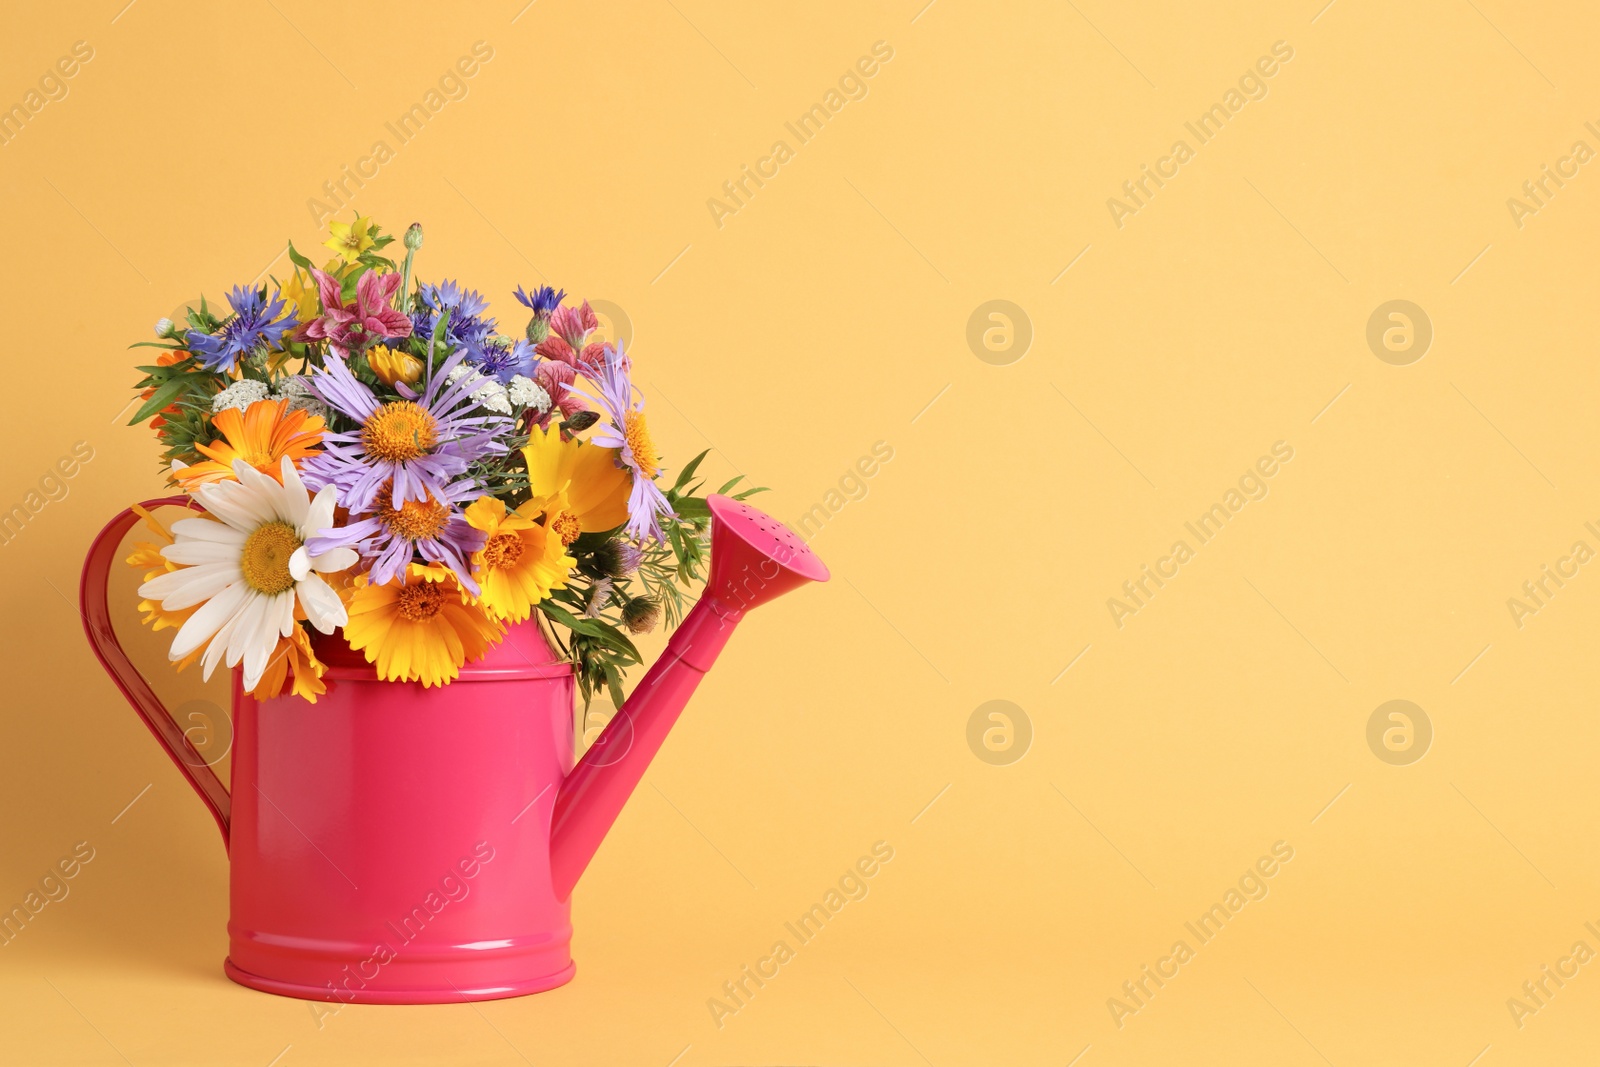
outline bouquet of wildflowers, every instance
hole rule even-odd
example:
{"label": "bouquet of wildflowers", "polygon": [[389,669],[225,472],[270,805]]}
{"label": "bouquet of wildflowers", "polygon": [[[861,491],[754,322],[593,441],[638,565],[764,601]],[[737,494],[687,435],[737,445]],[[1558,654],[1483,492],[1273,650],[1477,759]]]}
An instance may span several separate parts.
{"label": "bouquet of wildflowers", "polygon": [[574,305],[550,286],[514,293],[529,318],[519,336],[504,335],[482,295],[452,281],[414,282],[413,265],[423,241],[420,225],[404,232],[400,264],[387,253],[396,239],[362,217],[331,224],[333,258],[320,270],[290,244],[288,278],[229,292],[226,314],[202,301],[183,324],[159,321],[156,363],[139,367],[143,402],[132,423],[148,420],[163,446],[167,476],[202,514],[166,525],[144,513],[159,542],[141,542],[127,562],[144,571],[140,608],[147,625],[177,630],[168,656],[181,668],[198,659],[207,678],[219,663],[243,668],[243,685],[260,700],[291,693],[312,701],[327,690],[313,634],[341,634],[386,680],[445,685],[504,636],[508,625],[535,618],[574,666],[585,701],[603,687],[620,707],[623,672],[641,658],[630,636],[676,624],[708,553],[709,511],[694,474],[703,452],[666,482],[624,346],[591,340],[600,323],[587,301]]}

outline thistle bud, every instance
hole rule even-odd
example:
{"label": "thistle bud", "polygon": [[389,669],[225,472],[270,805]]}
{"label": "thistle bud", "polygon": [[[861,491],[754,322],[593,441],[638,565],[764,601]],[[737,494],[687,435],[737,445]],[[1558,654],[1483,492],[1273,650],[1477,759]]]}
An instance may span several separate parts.
{"label": "thistle bud", "polygon": [[415,252],[423,246],[423,231],[420,223],[413,223],[408,227],[403,236],[403,245],[408,251]]}
{"label": "thistle bud", "polygon": [[529,321],[526,331],[526,336],[531,343],[538,344],[546,339],[549,333],[548,323],[544,317],[536,315]]}
{"label": "thistle bud", "polygon": [[154,328],[155,335],[159,338],[167,338],[175,335],[175,327],[173,321],[168,318],[161,318],[155,323]]}
{"label": "thistle bud", "polygon": [[593,569],[607,578],[620,581],[628,577],[638,569],[641,553],[632,543],[624,540],[614,539],[605,542],[594,551],[592,562]]}
{"label": "thistle bud", "polygon": [[654,597],[642,596],[627,601],[622,610],[622,622],[632,634],[643,634],[651,632],[659,625],[662,615],[662,609],[659,602]]}

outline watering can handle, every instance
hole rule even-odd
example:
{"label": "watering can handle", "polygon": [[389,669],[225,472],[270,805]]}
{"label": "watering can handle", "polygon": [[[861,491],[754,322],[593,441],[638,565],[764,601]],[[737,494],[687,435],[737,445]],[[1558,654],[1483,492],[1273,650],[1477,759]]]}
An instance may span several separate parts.
{"label": "watering can handle", "polygon": [[[120,513],[101,530],[87,553],[80,581],[79,607],[86,635],[103,667],[210,811],[218,825],[226,848],[229,841],[231,799],[227,788],[200,755],[118,643],[111,622],[107,591],[109,572],[124,536],[141,517],[131,508]],[[140,505],[147,510],[163,506],[193,506],[188,496],[177,496],[146,500]]]}

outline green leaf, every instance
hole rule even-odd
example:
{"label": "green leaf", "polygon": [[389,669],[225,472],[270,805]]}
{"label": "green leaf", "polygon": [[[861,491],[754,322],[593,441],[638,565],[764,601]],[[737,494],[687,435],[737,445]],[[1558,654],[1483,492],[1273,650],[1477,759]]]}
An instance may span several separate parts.
{"label": "green leaf", "polygon": [[575,632],[595,638],[607,646],[626,654],[636,662],[642,662],[642,657],[631,641],[614,627],[597,619],[577,617],[548,600],[540,601],[540,608],[554,621]]}
{"label": "green leaf", "polygon": [[288,253],[292,263],[297,267],[301,269],[309,270],[313,269],[313,264],[309,259],[297,251],[293,245],[291,240],[288,245]]}
{"label": "green leaf", "polygon": [[693,476],[696,469],[709,453],[709,449],[703,451],[688,462],[679,472],[674,486],[675,490],[680,489],[686,485]]}
{"label": "green leaf", "polygon": [[615,664],[607,663],[604,667],[606,685],[614,705],[620,712],[625,702],[625,698],[621,685],[621,671]]}
{"label": "green leaf", "polygon": [[178,377],[160,385],[152,395],[141,407],[127,425],[135,425],[152,417],[173,402],[176,397],[190,386],[187,377]]}
{"label": "green leaf", "polygon": [[447,309],[439,316],[430,339],[426,355],[427,365],[425,369],[428,377],[432,376],[434,360],[434,351],[441,344],[450,320],[454,310]]}
{"label": "green leaf", "polygon": [[693,497],[676,500],[675,509],[680,519],[690,520],[710,518],[710,507],[704,498]]}

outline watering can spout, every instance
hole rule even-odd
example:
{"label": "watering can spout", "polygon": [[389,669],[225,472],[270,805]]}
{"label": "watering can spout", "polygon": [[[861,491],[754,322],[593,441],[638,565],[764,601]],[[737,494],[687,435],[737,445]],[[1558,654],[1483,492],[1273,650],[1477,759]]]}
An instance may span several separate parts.
{"label": "watering can spout", "polygon": [[665,650],[603,732],[563,781],[555,802],[551,833],[551,872],[556,898],[565,901],[704,675],[708,671],[747,611],[810,581],[826,581],[830,574],[820,559],[786,526],[744,503],[717,494],[708,498],[712,527],[710,573],[702,597],[674,633]]}

